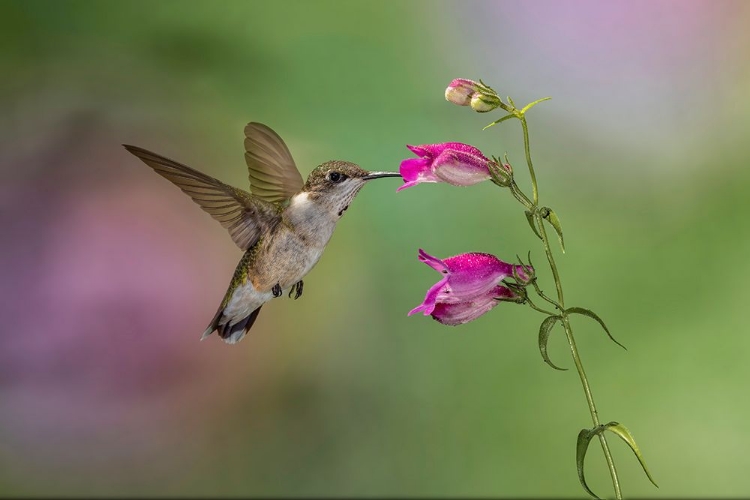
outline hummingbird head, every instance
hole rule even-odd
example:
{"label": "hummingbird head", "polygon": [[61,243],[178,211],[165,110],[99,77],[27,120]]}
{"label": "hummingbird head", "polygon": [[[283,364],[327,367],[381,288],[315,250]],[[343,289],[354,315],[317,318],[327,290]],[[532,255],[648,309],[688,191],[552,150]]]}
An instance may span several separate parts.
{"label": "hummingbird head", "polygon": [[318,166],[310,173],[302,191],[311,200],[324,205],[333,213],[340,217],[347,208],[353,199],[366,182],[373,179],[387,177],[401,177],[400,173],[390,172],[369,172],[350,162],[334,160],[326,162]]}

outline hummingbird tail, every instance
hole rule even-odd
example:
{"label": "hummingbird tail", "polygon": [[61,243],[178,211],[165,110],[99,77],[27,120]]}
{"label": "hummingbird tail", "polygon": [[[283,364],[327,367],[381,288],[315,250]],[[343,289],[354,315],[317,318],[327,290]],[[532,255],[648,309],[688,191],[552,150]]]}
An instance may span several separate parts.
{"label": "hummingbird tail", "polygon": [[220,307],[209,325],[202,335],[200,340],[203,340],[209,336],[216,330],[220,336],[227,344],[234,344],[240,341],[245,336],[256,320],[262,306],[259,306],[246,317],[232,324],[227,318],[222,322],[224,309]]}

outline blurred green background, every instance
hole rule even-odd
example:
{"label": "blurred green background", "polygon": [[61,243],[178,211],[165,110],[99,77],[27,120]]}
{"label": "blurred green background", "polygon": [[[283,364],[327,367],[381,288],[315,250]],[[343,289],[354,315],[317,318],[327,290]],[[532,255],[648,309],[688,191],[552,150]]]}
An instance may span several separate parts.
{"label": "blurred green background", "polygon": [[[507,151],[525,185],[520,129],[514,122],[481,131],[497,114],[480,115],[445,102],[442,92],[453,77],[480,78],[519,103],[553,96],[530,113],[531,139],[542,202],[555,208],[563,221],[568,252],[558,258],[568,303],[597,310],[628,351],[615,347],[589,319],[575,321],[578,342],[603,421],[619,420],[632,430],[661,489],[652,488],[623,442],[611,441],[626,496],[749,496],[747,319],[750,124],[750,4],[741,1],[619,2],[28,2],[0,2],[0,225],[0,495],[519,496],[582,497],[574,462],[576,433],[591,424],[576,371],[555,372],[542,362],[537,346],[538,313],[506,303],[474,322],[451,329],[422,316],[406,317],[438,275],[416,259],[418,247],[440,257],[481,250],[509,260],[530,249],[540,270],[544,257],[513,197],[488,183],[466,188],[424,184],[396,195],[397,179],[366,186],[341,222],[324,256],[307,278],[301,300],[276,300],[265,307],[249,337],[235,347],[198,337],[214,313],[241,253],[218,224],[119,145],[128,142],[162,153],[239,187],[247,187],[242,128],[249,121],[267,122],[285,138],[304,176],[318,163],[334,158],[354,161],[369,169],[394,169],[411,154],[403,145],[461,140],[497,156]],[[604,496],[611,488],[598,444],[588,456],[587,475],[593,490]],[[563,334],[556,332],[549,343],[552,360],[572,369]],[[543,286],[552,291],[548,271],[540,272]]]}

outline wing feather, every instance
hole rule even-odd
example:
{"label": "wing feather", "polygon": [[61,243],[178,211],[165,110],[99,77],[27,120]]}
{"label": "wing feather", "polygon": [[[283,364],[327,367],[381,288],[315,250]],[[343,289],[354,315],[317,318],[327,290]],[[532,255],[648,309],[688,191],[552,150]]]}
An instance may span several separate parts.
{"label": "wing feather", "polygon": [[245,128],[245,157],[249,172],[249,176],[252,195],[271,203],[281,203],[287,200],[302,189],[304,182],[286,145],[279,135],[267,126],[256,122],[251,122]]}
{"label": "wing feather", "polygon": [[160,175],[170,181],[191,197],[199,206],[228,230],[234,242],[243,250],[247,250],[257,242],[261,235],[279,220],[277,207],[253,196],[245,191],[235,188],[185,165],[136,146],[124,145],[127,150],[136,156]]}

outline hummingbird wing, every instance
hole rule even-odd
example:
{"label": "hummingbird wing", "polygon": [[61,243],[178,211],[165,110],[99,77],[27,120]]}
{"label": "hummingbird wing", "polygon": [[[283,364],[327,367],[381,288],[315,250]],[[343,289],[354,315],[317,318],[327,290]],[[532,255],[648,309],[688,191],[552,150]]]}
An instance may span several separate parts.
{"label": "hummingbird wing", "polygon": [[276,206],[259,199],[247,192],[233,187],[187,166],[136,146],[124,145],[126,149],[140,159],[157,173],[173,183],[192,198],[199,206],[227,229],[233,240],[241,249],[246,250],[254,245],[263,233],[279,220],[278,210]]}
{"label": "hummingbird wing", "polygon": [[279,135],[267,126],[256,122],[251,122],[245,128],[245,157],[248,168],[252,194],[265,201],[272,203],[284,202],[303,189],[304,182],[286,145]]}

